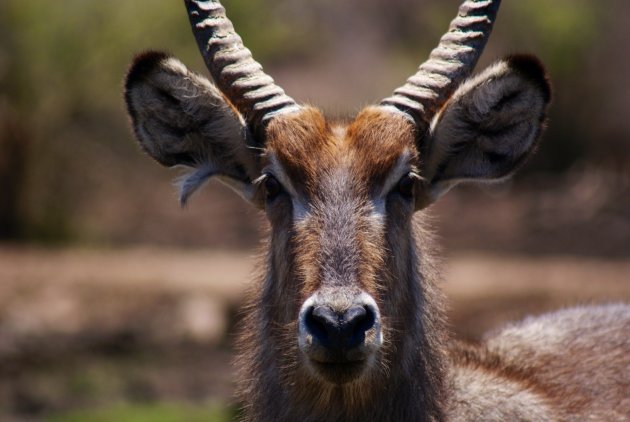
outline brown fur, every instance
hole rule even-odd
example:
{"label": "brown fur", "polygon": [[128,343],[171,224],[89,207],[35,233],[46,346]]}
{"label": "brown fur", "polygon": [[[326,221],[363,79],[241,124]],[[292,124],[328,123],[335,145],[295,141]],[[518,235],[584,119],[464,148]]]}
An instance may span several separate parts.
{"label": "brown fur", "polygon": [[[555,355],[529,362],[531,353],[509,357],[499,347],[500,341],[474,345],[453,343],[450,348],[443,317],[442,298],[436,286],[437,273],[433,266],[431,236],[419,225],[412,225],[411,210],[393,200],[388,207],[385,227],[376,228],[368,220],[370,196],[396,164],[403,151],[414,148],[413,129],[404,118],[391,116],[379,109],[367,109],[342,129],[331,128],[319,112],[309,108],[302,113],[278,120],[271,125],[267,153],[276,155],[294,184],[298,180],[311,207],[303,221],[297,222],[291,219],[291,202],[287,200],[267,207],[272,227],[268,254],[262,265],[263,275],[253,290],[239,340],[240,398],[246,404],[245,421],[285,420],[323,421],[514,420],[570,420],[591,414],[620,416],[619,408],[603,413],[592,413],[592,398],[574,386],[568,390],[551,381],[560,373],[539,376],[555,365],[547,359],[560,360],[562,350],[555,350]],[[334,206],[334,189],[341,189],[347,196],[345,202],[359,201],[348,224],[355,226],[353,251],[346,251],[345,258],[357,255],[357,277],[343,279],[343,289],[360,288],[375,297],[383,315],[385,340],[375,368],[363,378],[350,384],[336,385],[323,382],[310,372],[296,344],[296,319],[301,303],[316,291],[330,287],[322,272],[331,256],[321,249],[328,247],[325,207]],[[600,387],[617,395],[613,381]],[[597,353],[598,345],[588,341],[588,352]],[[352,180],[345,180],[340,169],[348,169]],[[412,166],[420,166],[419,157],[412,154]],[[505,347],[518,347],[511,339]],[[627,342],[616,351],[629,349]],[[590,309],[586,309],[584,318],[589,318]],[[570,369],[562,366],[561,373]]]}
{"label": "brown fur", "polygon": [[[488,336],[480,345],[457,345],[449,339],[435,264],[435,250],[423,211],[417,212],[463,179],[486,180],[506,177],[532,153],[543,126],[550,92],[543,67],[535,59],[519,56],[501,62],[460,86],[440,112],[427,133],[421,133],[405,113],[385,107],[369,107],[347,124],[330,124],[318,109],[307,107],[279,114],[269,121],[262,137],[255,139],[244,120],[210,82],[163,55],[154,53],[139,57],[128,74],[126,97],[135,132],[145,151],[164,165],[183,164],[194,168],[183,187],[184,199],[212,175],[219,176],[266,213],[271,225],[256,284],[252,287],[238,339],[239,398],[244,408],[244,422],[288,421],[311,422],[393,421],[622,420],[630,414],[630,336],[630,307],[624,305],[568,310],[526,321]],[[374,306],[374,324],[363,333],[362,345],[370,345],[356,372],[347,375],[348,359],[323,376],[317,361],[303,345],[303,310],[316,299],[337,313],[359,303],[365,309]],[[275,196],[265,190],[265,181],[276,179],[278,183]],[[413,176],[412,191],[400,187]]]}
{"label": "brown fur", "polygon": [[[305,223],[291,224],[290,203],[279,203],[269,207],[272,229],[270,250],[264,261],[264,274],[256,287],[245,318],[239,346],[241,353],[238,364],[242,371],[241,397],[247,405],[247,420],[305,420],[310,421],[395,420],[438,420],[444,418],[444,368],[442,362],[443,325],[440,295],[433,285],[433,270],[427,265],[429,260],[421,245],[416,249],[410,228],[412,209],[390,212],[384,226],[374,227],[369,220],[370,207],[367,186],[378,185],[397,162],[402,148],[414,148],[414,140],[409,124],[403,117],[393,119],[381,110],[366,110],[344,131],[332,131],[317,110],[307,109],[301,114],[274,121],[269,127],[268,154],[276,154],[292,180],[299,180],[312,205]],[[359,381],[342,385],[325,384],[309,372],[296,345],[296,318],[301,303],[318,289],[329,288],[336,283],[347,289],[360,288],[376,298],[383,314],[385,343],[371,373]],[[334,204],[326,185],[339,183],[338,174],[346,172],[354,176],[339,187],[356,201],[352,216],[353,250],[344,255],[350,268],[342,280],[326,280],[322,268],[335,264],[322,239],[327,224],[326,207]],[[382,136],[384,130],[401,136]],[[389,251],[401,251],[394,260]],[[418,316],[419,307],[428,310]]]}

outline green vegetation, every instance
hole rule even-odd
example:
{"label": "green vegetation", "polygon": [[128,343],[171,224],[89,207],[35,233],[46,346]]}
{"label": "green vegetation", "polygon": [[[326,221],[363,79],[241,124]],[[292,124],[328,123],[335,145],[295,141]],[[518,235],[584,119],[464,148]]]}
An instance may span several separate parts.
{"label": "green vegetation", "polygon": [[83,422],[87,421],[94,422],[227,422],[233,420],[233,413],[230,409],[214,405],[202,406],[196,406],[178,403],[157,403],[153,404],[120,404],[104,408],[85,410],[78,410],[48,418],[46,422]]}
{"label": "green vegetation", "polygon": [[[85,223],[81,223],[81,204],[90,204],[89,192],[96,186],[103,187],[117,183],[115,169],[135,164],[138,156],[136,147],[130,141],[122,99],[122,80],[132,57],[144,49],[158,49],[173,52],[192,69],[203,71],[203,66],[181,2],[164,1],[158,5],[154,0],[90,2],[70,0],[62,2],[6,0],[0,2],[0,191],[15,193],[7,197],[6,212],[0,212],[0,238],[18,238],[53,244],[99,239],[99,234],[91,234]],[[295,22],[282,19],[264,0],[234,0],[229,3],[229,13],[243,37],[262,62],[281,56],[285,59],[300,49],[301,37],[293,35],[304,32]],[[256,36],[264,30],[265,37]]]}
{"label": "green vegetation", "polygon": [[520,32],[515,32],[515,36],[519,38],[519,42],[527,43],[533,40],[536,44],[536,53],[545,58],[546,65],[553,69],[555,75],[561,74],[567,76],[574,72],[574,65],[576,61],[581,60],[590,52],[602,33],[603,9],[601,4],[588,0],[557,0],[553,2],[542,0],[529,0],[525,1],[514,2],[513,7],[517,16],[521,16],[522,22],[527,22],[527,30]]}

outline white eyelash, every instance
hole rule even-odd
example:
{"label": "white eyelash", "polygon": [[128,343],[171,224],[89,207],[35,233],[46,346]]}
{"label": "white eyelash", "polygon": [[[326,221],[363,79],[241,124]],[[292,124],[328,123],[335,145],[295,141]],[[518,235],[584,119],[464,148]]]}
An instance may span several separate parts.
{"label": "white eyelash", "polygon": [[260,176],[252,181],[252,185],[259,185],[265,181],[269,176],[269,174],[267,173],[265,173]]}

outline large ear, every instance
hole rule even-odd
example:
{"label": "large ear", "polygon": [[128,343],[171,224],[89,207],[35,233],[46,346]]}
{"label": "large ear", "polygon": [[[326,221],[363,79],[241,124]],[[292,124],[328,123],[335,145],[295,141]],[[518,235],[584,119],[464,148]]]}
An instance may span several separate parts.
{"label": "large ear", "polygon": [[422,197],[423,205],[427,205],[461,181],[490,181],[502,179],[512,174],[534,151],[546,119],[546,109],[551,97],[551,89],[543,66],[536,57],[520,55],[510,57],[497,63],[465,82],[458,88],[433,121],[430,132],[421,145],[422,173],[428,189]]}
{"label": "large ear", "polygon": [[251,138],[241,116],[209,80],[188,70],[180,61],[163,53],[149,52],[140,55],[135,59],[127,75],[125,86],[125,98],[136,136],[143,149],[160,164],[167,166],[185,165],[193,169],[188,175],[182,178],[180,198],[183,205],[191,194],[212,176],[217,176],[248,199],[253,200],[253,188],[251,182],[257,175],[258,160],[256,150],[247,146]]}

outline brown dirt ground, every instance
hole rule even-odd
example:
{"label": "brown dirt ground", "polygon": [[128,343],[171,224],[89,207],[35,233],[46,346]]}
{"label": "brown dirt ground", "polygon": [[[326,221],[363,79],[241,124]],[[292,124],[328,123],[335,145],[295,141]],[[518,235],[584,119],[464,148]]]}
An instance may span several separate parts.
{"label": "brown dirt ground", "polygon": [[[255,262],[251,253],[137,248],[121,250],[64,249],[58,250],[0,247],[0,419],[35,420],[55,411],[118,401],[177,400],[204,402],[211,400],[230,400],[233,374],[229,364],[231,335],[238,307]],[[506,321],[574,304],[630,300],[630,261],[566,256],[529,256],[510,254],[457,252],[445,260],[443,285],[450,302],[450,316],[457,336],[472,339]]]}

